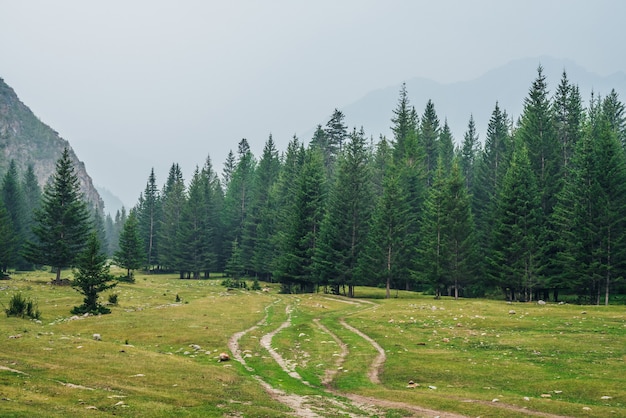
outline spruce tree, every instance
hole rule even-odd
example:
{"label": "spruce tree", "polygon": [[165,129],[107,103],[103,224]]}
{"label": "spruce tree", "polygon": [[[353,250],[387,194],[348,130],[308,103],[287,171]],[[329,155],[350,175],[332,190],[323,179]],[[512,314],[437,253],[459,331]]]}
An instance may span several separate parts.
{"label": "spruce tree", "polygon": [[203,208],[204,240],[204,277],[209,278],[210,271],[217,271],[220,266],[220,255],[222,252],[222,236],[223,234],[220,217],[220,212],[223,200],[223,192],[221,188],[221,184],[217,174],[213,169],[212,163],[210,157],[207,158],[201,172],[204,202]]}
{"label": "spruce tree", "polygon": [[182,279],[184,272],[180,263],[180,243],[178,238],[181,227],[181,220],[182,212],[186,199],[186,190],[182,172],[179,165],[175,163],[171,166],[166,183],[162,192],[162,214],[159,227],[158,248],[160,263],[168,270],[178,271]]}
{"label": "spruce tree", "polygon": [[440,123],[436,113],[434,103],[429,99],[420,121],[419,134],[419,140],[424,151],[424,172],[426,176],[427,185],[431,185],[437,165],[438,158],[440,153],[439,138],[441,131]]}
{"label": "spruce tree", "polygon": [[21,185],[22,192],[24,199],[24,225],[25,241],[33,241],[35,237],[33,234],[32,229],[35,223],[34,218],[34,213],[41,204],[42,192],[35,173],[33,165],[28,165],[26,172],[24,173]]}
{"label": "spruce tree", "polygon": [[5,209],[10,219],[11,229],[13,234],[12,239],[8,239],[5,245],[9,248],[8,252],[13,255],[7,260],[11,267],[18,267],[23,270],[27,265],[20,255],[22,247],[24,246],[26,237],[25,230],[26,223],[25,202],[22,190],[20,186],[19,177],[15,161],[11,160],[7,171],[2,180],[0,199],[4,204]]}
{"label": "spruce tree", "polygon": [[322,154],[317,149],[309,147],[306,151],[303,164],[293,185],[292,202],[286,206],[287,216],[284,228],[279,236],[280,252],[276,261],[275,276],[281,283],[283,293],[304,293],[313,291],[317,283],[313,268],[313,258],[324,213],[325,183],[325,177]]}
{"label": "spruce tree", "polygon": [[467,130],[465,133],[460,153],[460,164],[461,172],[466,181],[466,187],[469,191],[473,191],[476,173],[477,159],[480,154],[480,146],[479,137],[477,132],[473,115],[470,115]]}
{"label": "spruce tree", "polygon": [[348,136],[348,129],[344,122],[345,116],[340,110],[334,109],[332,116],[326,124],[324,131],[329,149],[330,154],[336,158],[337,155],[342,152],[344,143]]}
{"label": "spruce tree", "polygon": [[273,237],[276,232],[277,223],[276,219],[277,211],[273,190],[277,182],[281,166],[277,150],[271,134],[264,147],[263,152],[255,173],[255,193],[251,211],[253,215],[249,217],[247,230],[253,232],[255,238],[251,263],[252,269],[261,277],[266,279],[270,277],[272,268],[271,263],[275,251]]}
{"label": "spruce tree", "polygon": [[2,200],[0,200],[0,276],[5,276],[10,266],[15,266],[17,255],[16,249],[17,245],[17,236],[13,228],[11,217],[6,209]]}
{"label": "spruce tree", "polygon": [[410,209],[400,185],[400,181],[397,174],[390,172],[385,175],[382,188],[383,194],[377,201],[371,220],[371,224],[367,240],[367,244],[359,259],[359,274],[372,286],[383,284],[386,289],[386,298],[390,298],[390,291],[392,283],[399,287],[400,279],[407,277],[406,261],[414,256],[411,246],[405,239],[408,227],[406,219],[410,217]]}
{"label": "spruce tree", "polygon": [[[402,239],[407,248],[418,248],[420,241],[420,220],[422,215],[427,182],[425,173],[426,161],[424,148],[417,131],[409,132],[402,142],[403,150],[393,149],[393,162],[391,170],[398,179],[400,188],[405,194],[405,199],[408,209],[407,215],[404,219],[405,226],[397,229],[403,234]],[[417,268],[417,259],[408,253],[405,257],[399,259],[400,263],[396,266],[397,280],[404,283],[404,289],[410,290],[415,277],[414,273]],[[398,140],[395,147],[399,145]]]}
{"label": "spruce tree", "polygon": [[159,264],[158,249],[159,228],[161,224],[161,201],[155,174],[152,168],[144,190],[137,206],[137,210],[138,226],[141,238],[144,245],[144,257],[148,271],[152,270],[153,266]]}
{"label": "spruce tree", "polygon": [[444,190],[445,184],[444,165],[441,157],[439,157],[437,167],[433,176],[432,183],[428,190],[425,203],[425,207],[422,216],[420,233],[422,237],[415,255],[420,261],[419,266],[418,280],[429,285],[433,290],[436,299],[440,298],[447,284],[448,275],[444,268],[447,263],[448,250],[446,246],[448,243],[444,236],[445,221],[444,203]]}
{"label": "spruce tree", "polygon": [[508,300],[519,300],[522,293],[521,300],[532,300],[533,294],[538,282],[538,270],[537,261],[541,252],[539,247],[541,228],[541,203],[535,176],[533,172],[525,143],[518,141],[509,167],[504,177],[502,187],[498,195],[497,206],[497,212],[492,249],[488,257],[491,266],[490,273],[495,281],[506,292]]}
{"label": "spruce tree", "polygon": [[56,169],[49,184],[44,189],[42,205],[35,213],[34,217],[36,224],[33,230],[36,240],[27,242],[25,253],[26,258],[35,264],[52,266],[56,271],[55,283],[59,283],[62,269],[73,265],[77,255],[84,249],[91,227],[89,223],[90,216],[85,202],[83,201],[78,177],[71,162],[68,149],[66,147],[56,165]]}
{"label": "spruce tree", "polygon": [[[111,255],[119,250],[119,238],[122,230],[127,218],[127,215],[125,207],[121,207],[123,208],[117,210],[115,216],[109,236],[110,251]],[[142,206],[141,205],[141,197],[140,199],[138,207]]]}
{"label": "spruce tree", "polygon": [[567,288],[575,290],[583,302],[600,304],[602,299],[608,305],[610,292],[616,280],[624,276],[624,268],[626,259],[625,244],[622,237],[626,231],[624,208],[626,204],[626,158],[620,142],[611,124],[609,115],[603,113],[602,104],[598,101],[592,101],[589,111],[589,121],[577,146],[573,157],[568,180],[559,197],[559,201],[555,211],[556,224],[559,228],[559,251],[557,261],[562,273],[553,279],[553,288]]}
{"label": "spruce tree", "polygon": [[131,210],[125,222],[119,237],[119,250],[114,253],[114,262],[122,268],[127,269],[127,278],[132,281],[133,277],[133,271],[142,267],[146,261],[144,259],[145,255],[143,245],[140,234],[136,210]]}
{"label": "spruce tree", "polygon": [[549,277],[549,284],[554,293],[554,302],[558,301],[559,289],[572,289],[582,298],[588,298],[593,294],[594,272],[594,256],[596,241],[594,223],[599,216],[596,203],[599,192],[596,180],[595,163],[593,148],[593,138],[586,132],[577,143],[571,161],[568,165],[564,186],[558,196],[558,200],[553,215],[553,223],[558,236],[553,245],[556,251],[554,262],[556,272]]}
{"label": "spruce tree", "polygon": [[111,257],[118,248],[118,243],[113,243],[111,240],[115,233],[114,230],[115,228],[113,220],[110,213],[107,213],[104,223],[105,223],[105,230],[107,238],[108,243],[108,247],[106,249],[106,254]]}
{"label": "spruce tree", "polygon": [[440,133],[438,141],[439,145],[439,155],[441,156],[445,171],[449,172],[451,168],[454,155],[454,140],[446,118],[444,125]]}
{"label": "spruce tree", "polygon": [[619,100],[619,96],[613,88],[610,93],[605,98],[602,103],[603,113],[607,119],[611,130],[614,132],[618,140],[626,150],[626,110],[624,104]]}
{"label": "spruce tree", "polygon": [[320,229],[320,236],[315,255],[315,268],[321,283],[330,283],[333,293],[338,294],[341,287],[348,286],[348,296],[354,297],[354,286],[362,283],[356,273],[359,256],[366,243],[369,219],[371,215],[373,194],[371,180],[370,153],[367,148],[364,132],[354,129],[342,153],[339,158],[335,182],[329,192],[326,213]]}
{"label": "spruce tree", "polygon": [[84,295],[83,304],[75,307],[70,311],[74,314],[82,314],[86,313],[95,314],[109,314],[111,310],[98,302],[100,293],[111,288],[115,287],[117,283],[113,282],[113,277],[109,274],[110,268],[107,262],[107,256],[101,251],[100,242],[95,232],[90,235],[84,250],[76,256],[76,269],[74,273],[74,278],[71,283],[72,287]]}
{"label": "spruce tree", "polygon": [[232,283],[233,287],[242,287],[240,281],[244,275],[246,270],[243,261],[242,257],[242,253],[237,240],[233,241],[231,251],[230,250],[231,255],[227,263],[224,271],[227,275],[233,279]]}
{"label": "spruce tree", "polygon": [[[508,166],[513,147],[508,124],[508,117],[505,111],[501,110],[498,103],[496,103],[489,122],[483,150],[479,155],[476,165],[476,175],[472,191],[472,211],[474,215],[478,244],[481,252],[487,255],[492,248],[495,223],[497,195],[502,185],[504,176]],[[488,257],[483,257],[478,266],[484,274],[479,275],[485,277],[489,276],[494,277],[496,272],[489,271],[490,267],[486,261]]]}
{"label": "spruce tree", "polygon": [[[244,240],[244,229],[246,225],[246,219],[249,214],[250,206],[254,193],[254,173],[256,165],[256,161],[249,147],[247,140],[245,138],[240,141],[239,146],[238,160],[225,192],[223,212],[224,236],[223,238],[226,243],[238,241],[239,247],[243,254],[242,258],[247,269],[251,269],[251,262],[253,251],[253,237],[249,240]],[[226,259],[230,258],[229,254]]]}
{"label": "spruce tree", "polygon": [[560,151],[560,167],[561,179],[567,174],[567,168],[574,151],[576,144],[581,137],[584,118],[584,112],[582,106],[582,100],[577,86],[571,84],[565,71],[564,71],[560,82],[555,92],[553,103],[553,109],[555,128],[555,132]]}
{"label": "spruce tree", "polygon": [[542,216],[547,217],[551,214],[559,188],[558,176],[560,171],[559,145],[557,141],[551,103],[548,96],[547,82],[543,73],[543,69],[540,65],[537,70],[537,77],[531,87],[528,95],[524,101],[524,108],[521,118],[521,123],[516,134],[527,147],[531,164],[537,180],[537,185],[541,194]]}
{"label": "spruce tree", "polygon": [[100,246],[106,254],[109,247],[109,242],[108,237],[106,231],[105,219],[103,216],[102,211],[94,207],[91,212],[91,221],[92,227],[100,241]]}
{"label": "spruce tree", "polygon": [[602,280],[598,287],[596,302],[599,305],[604,298],[604,304],[608,306],[611,288],[616,280],[620,280],[626,276],[626,243],[623,238],[626,233],[626,213],[624,209],[626,205],[626,156],[612,121],[613,109],[608,106],[608,97],[602,102],[602,114],[592,130],[598,187],[600,192],[596,199],[599,209],[599,215],[596,219],[600,247],[596,254],[598,272],[601,276]]}
{"label": "spruce tree", "polygon": [[232,178],[236,165],[236,161],[235,156],[232,150],[230,150],[224,163],[224,166],[222,174],[223,184],[227,188]]}
{"label": "spruce tree", "polygon": [[448,252],[444,269],[454,290],[454,298],[458,299],[460,290],[474,283],[473,278],[476,272],[477,251],[475,235],[475,229],[471,209],[471,202],[465,184],[465,180],[462,175],[459,162],[456,158],[452,164],[451,171],[446,180],[443,196],[444,224],[444,237],[448,243],[445,247]]}
{"label": "spruce tree", "polygon": [[372,168],[372,179],[374,195],[377,197],[381,197],[384,190],[384,180],[388,173],[391,169],[393,164],[393,149],[387,139],[383,136],[376,145],[373,157]]}
{"label": "spruce tree", "polygon": [[178,261],[180,270],[187,272],[188,278],[200,279],[201,273],[208,270],[208,266],[206,264],[208,239],[207,232],[209,232],[205,223],[206,220],[204,208],[207,203],[206,198],[204,184],[204,180],[199,168],[200,167],[196,167],[187,191],[187,197],[181,209],[180,222],[180,226],[177,232],[177,242],[179,254]]}
{"label": "spruce tree", "polygon": [[410,104],[405,82],[401,87],[400,93],[397,106],[393,111],[394,115],[391,120],[392,124],[393,124],[391,128],[394,135],[394,158],[399,161],[407,151],[407,140],[411,136],[415,138],[417,136],[418,122],[418,118],[414,108]]}
{"label": "spruce tree", "polygon": [[[297,194],[297,184],[305,159],[306,152],[302,144],[295,135],[288,145],[283,160],[276,184],[272,191],[272,197],[271,199],[276,207],[275,232],[272,238],[272,243],[273,253],[271,257],[271,271],[275,274],[279,269],[279,263],[282,257],[281,253],[284,248],[284,240],[288,235],[291,228],[291,224],[295,199]],[[312,146],[310,148],[321,153],[318,147]]]}

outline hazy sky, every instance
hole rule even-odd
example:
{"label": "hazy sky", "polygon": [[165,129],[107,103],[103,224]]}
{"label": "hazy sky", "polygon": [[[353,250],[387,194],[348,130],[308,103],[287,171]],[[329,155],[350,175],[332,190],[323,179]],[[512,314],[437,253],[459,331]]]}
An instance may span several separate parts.
{"label": "hazy sky", "polygon": [[186,180],[209,154],[219,174],[229,149],[236,150],[240,139],[246,137],[257,157],[271,132],[281,152],[295,133],[300,136],[320,123],[326,123],[333,110],[352,103],[370,91],[420,76],[446,83],[471,79],[514,59],[544,55],[570,59],[601,76],[626,70],[625,1],[549,0],[531,1],[475,0],[471,1],[363,0],[168,1],[0,0],[0,75],[36,115],[69,141],[95,182],[119,196],[128,207],[135,204],[153,166],[161,187],[173,162],[181,164]]}

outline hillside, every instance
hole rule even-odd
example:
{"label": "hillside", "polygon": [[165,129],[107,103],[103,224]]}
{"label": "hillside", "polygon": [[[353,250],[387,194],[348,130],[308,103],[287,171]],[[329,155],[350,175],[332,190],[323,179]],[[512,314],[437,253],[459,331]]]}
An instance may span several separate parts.
{"label": "hillside", "polygon": [[[448,84],[444,84],[423,78],[413,78],[405,81],[410,101],[421,117],[428,100],[432,100],[442,125],[446,118],[457,143],[461,142],[471,114],[473,115],[480,138],[484,138],[487,126],[496,102],[515,120],[521,115],[525,98],[537,74],[537,66],[542,65],[551,95],[560,82],[564,69],[571,83],[578,85],[583,99],[587,104],[592,92],[605,96],[614,88],[623,101],[626,97],[626,74],[620,73],[604,76],[592,73],[572,61],[544,56],[540,57],[516,60],[490,71],[475,79]],[[363,126],[366,133],[377,139],[380,133],[391,138],[391,119],[398,100],[401,83],[369,92],[357,101],[345,106],[341,109],[346,116],[346,123],[350,128]]]}
{"label": "hillside", "polygon": [[40,185],[43,187],[55,170],[55,165],[65,146],[69,149],[71,158],[80,181],[82,190],[88,202],[103,210],[104,204],[87,171],[84,163],[80,161],[67,140],[60,137],[58,133],[37,118],[27,106],[21,102],[14,90],[0,78],[0,175],[4,174],[11,160],[15,160],[19,171],[24,172],[28,165],[32,163]]}

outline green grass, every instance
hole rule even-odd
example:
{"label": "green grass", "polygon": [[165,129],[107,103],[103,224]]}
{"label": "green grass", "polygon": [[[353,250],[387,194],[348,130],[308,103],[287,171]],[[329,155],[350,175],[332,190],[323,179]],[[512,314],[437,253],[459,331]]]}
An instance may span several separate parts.
{"label": "green grass", "polygon": [[[37,302],[41,315],[40,321],[9,317],[0,318],[0,410],[3,416],[81,417],[95,407],[100,415],[164,417],[237,416],[287,416],[288,408],[270,397],[253,376],[258,375],[278,390],[313,397],[334,398],[321,384],[327,370],[337,370],[330,386],[339,393],[352,393],[471,416],[529,416],[515,408],[567,416],[626,416],[626,307],[518,304],[486,300],[439,300],[409,292],[398,292],[396,298],[384,300],[384,289],[356,288],[356,295],[371,303],[358,303],[324,295],[279,295],[275,285],[271,292],[228,291],[218,283],[222,280],[181,280],[175,275],[136,275],[136,283],[121,283],[109,292],[120,295],[110,315],[72,319],[71,308],[81,303],[83,297],[71,287],[50,286],[50,274],[39,272],[12,275],[13,279],[0,282],[0,300],[5,306],[16,292]],[[310,386],[288,375],[260,344],[262,336],[273,331],[289,318],[285,307],[292,306],[291,324],[273,337],[272,346]],[[341,318],[375,340],[385,349],[387,358],[378,385],[371,383],[366,373],[378,353],[370,343],[341,325]],[[238,341],[252,373],[235,361],[218,363],[217,354],[228,350],[227,341],[233,334],[260,324]],[[339,370],[335,364],[342,350],[336,340],[315,323],[316,319],[350,349]],[[388,407],[387,417],[404,416],[402,409]],[[417,388],[406,388],[410,379],[419,384]],[[101,334],[102,341],[94,341],[93,333]],[[183,300],[175,304],[176,294]]]}

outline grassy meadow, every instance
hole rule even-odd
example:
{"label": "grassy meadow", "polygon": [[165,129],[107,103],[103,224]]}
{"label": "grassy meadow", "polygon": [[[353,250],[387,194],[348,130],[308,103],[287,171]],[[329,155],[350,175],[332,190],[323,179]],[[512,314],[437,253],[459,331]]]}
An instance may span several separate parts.
{"label": "grassy meadow", "polygon": [[[269,285],[270,291],[228,290],[220,285],[221,280],[179,280],[176,275],[136,275],[136,283],[121,283],[100,297],[105,302],[110,292],[118,295],[118,304],[109,306],[113,313],[101,316],[73,317],[69,310],[82,302],[82,295],[68,286],[50,286],[50,272],[14,273],[11,280],[0,281],[0,302],[6,307],[11,296],[18,292],[36,301],[41,312],[41,321],[2,316],[0,320],[0,416],[70,417],[97,416],[191,417],[374,416],[436,416],[414,412],[412,405],[459,416],[504,417],[550,416],[595,417],[626,416],[626,306],[543,305],[486,300],[438,300],[411,292],[399,292],[396,297],[385,301],[383,289],[357,288],[355,300],[321,294],[278,295],[278,286]],[[317,415],[299,414],[265,389],[258,379],[281,393],[301,396],[316,404]],[[381,383],[373,383],[371,363],[380,354],[372,343],[341,324],[343,320],[382,346],[386,358],[377,375]],[[344,402],[350,394],[377,401],[377,413],[359,406],[333,410],[331,402]],[[237,342],[246,366],[236,361],[218,362],[220,352],[229,352],[229,338],[244,330]],[[272,355],[264,344],[268,334],[282,327],[271,339]]]}

